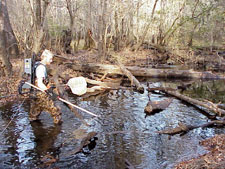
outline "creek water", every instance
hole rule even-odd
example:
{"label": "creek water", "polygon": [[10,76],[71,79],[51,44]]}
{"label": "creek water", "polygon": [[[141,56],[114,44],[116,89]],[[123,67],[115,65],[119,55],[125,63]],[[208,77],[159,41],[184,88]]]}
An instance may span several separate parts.
{"label": "creek water", "polygon": [[[161,134],[155,132],[177,126],[179,122],[192,125],[203,124],[210,120],[197,109],[175,98],[167,109],[153,115],[145,115],[144,109],[149,100],[147,91],[143,94],[127,89],[122,89],[109,92],[104,95],[87,100],[80,101],[80,98],[70,97],[70,101],[100,116],[99,118],[94,118],[89,115],[79,111],[83,115],[85,120],[90,126],[85,126],[81,122],[66,106],[62,104],[63,116],[63,125],[54,125],[51,118],[48,113],[42,113],[40,117],[40,121],[34,122],[30,122],[28,118],[29,106],[29,100],[23,101],[19,100],[0,108],[0,124],[1,128],[0,139],[0,168],[71,168],[98,169],[102,168],[107,169],[119,169],[126,168],[125,161],[128,161],[136,168],[156,169],[173,168],[175,164],[183,160],[187,160],[207,152],[199,143],[203,139],[209,138],[217,134],[225,133],[225,128],[197,128],[183,135],[179,135],[169,136]],[[150,86],[159,86],[161,85],[173,87],[183,83],[190,83],[189,88],[183,92],[191,97],[198,98],[207,99],[217,103],[225,103],[225,81],[188,81],[170,80],[164,81],[157,79],[150,79],[142,83],[147,89],[147,81],[151,82]],[[84,147],[84,153],[73,154],[72,152],[79,146],[79,141],[75,135],[78,130],[89,132],[93,131],[97,132],[97,139],[92,142],[92,146]],[[159,94],[151,94],[151,100],[161,100],[167,97]]]}

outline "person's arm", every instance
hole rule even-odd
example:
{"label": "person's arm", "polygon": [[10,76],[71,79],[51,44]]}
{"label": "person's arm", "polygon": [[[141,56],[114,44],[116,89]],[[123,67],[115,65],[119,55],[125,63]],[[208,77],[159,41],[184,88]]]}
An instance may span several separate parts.
{"label": "person's arm", "polygon": [[38,87],[42,89],[43,90],[47,90],[48,88],[47,87],[43,82],[44,78],[43,77],[39,77],[38,79],[37,77],[37,83]]}
{"label": "person's arm", "polygon": [[46,85],[44,83],[44,79],[46,75],[46,70],[45,66],[41,65],[39,65],[36,69],[37,84],[37,86],[43,90],[47,90],[48,89]]}

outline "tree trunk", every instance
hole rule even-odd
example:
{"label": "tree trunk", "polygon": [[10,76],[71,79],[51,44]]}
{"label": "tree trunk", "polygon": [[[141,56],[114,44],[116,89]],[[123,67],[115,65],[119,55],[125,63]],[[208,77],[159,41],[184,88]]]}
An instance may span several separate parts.
{"label": "tree trunk", "polygon": [[105,40],[106,26],[105,15],[104,15],[106,11],[107,7],[107,0],[101,0],[101,8],[102,8],[100,16],[99,14],[99,19],[98,23],[99,21],[98,34],[98,48],[99,58],[102,62],[105,58],[106,54],[106,48],[105,44],[106,44]]}
{"label": "tree trunk", "polygon": [[6,51],[11,57],[12,55],[16,56],[20,53],[19,52],[17,40],[15,37],[15,35],[12,28],[9,18],[7,6],[6,0],[2,0],[2,2],[1,2],[3,6],[2,7],[4,22],[4,29],[6,32],[5,31],[6,41]]}
{"label": "tree trunk", "polygon": [[119,51],[120,45],[120,35],[118,23],[118,15],[116,10],[115,13],[114,17],[115,21],[115,30],[116,34],[114,38],[114,51]]}
{"label": "tree trunk", "polygon": [[11,75],[12,71],[12,66],[10,62],[8,54],[6,48],[6,31],[8,30],[5,30],[5,23],[4,12],[3,14],[4,10],[2,9],[6,8],[3,6],[5,5],[3,1],[0,1],[0,56],[2,60],[4,67],[6,76],[7,75]]}
{"label": "tree trunk", "polygon": [[33,41],[33,46],[32,51],[36,53],[38,53],[41,49],[43,42],[45,34],[44,25],[46,14],[47,8],[49,4],[49,1],[47,0],[45,0],[43,5],[43,9],[42,10],[42,5],[41,0],[36,0],[35,3],[35,15],[34,24]]}
{"label": "tree trunk", "polygon": [[141,38],[137,45],[136,44],[135,51],[137,51],[138,50],[144,41],[150,27],[151,23],[152,20],[155,12],[156,7],[158,0],[155,0],[154,5],[152,11],[151,17],[150,20],[149,20],[147,25],[145,26],[142,37]]}

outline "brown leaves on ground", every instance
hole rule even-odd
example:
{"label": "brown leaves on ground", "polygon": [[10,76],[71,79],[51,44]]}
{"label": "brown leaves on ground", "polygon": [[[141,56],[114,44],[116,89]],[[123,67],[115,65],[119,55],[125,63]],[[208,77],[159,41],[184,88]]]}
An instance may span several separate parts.
{"label": "brown leaves on ground", "polygon": [[21,60],[19,59],[14,59],[16,60],[12,60],[11,62],[13,66],[13,72],[12,76],[9,77],[5,76],[0,76],[0,82],[1,80],[0,87],[0,104],[4,104],[11,101],[15,100],[18,96],[18,85],[21,79],[20,73],[21,67]]}
{"label": "brown leaves on ground", "polygon": [[202,141],[200,144],[204,146],[209,152],[197,158],[192,159],[188,161],[184,161],[175,166],[176,169],[189,169],[193,168],[198,169],[224,169],[225,167],[225,134],[220,134],[222,135],[216,135],[215,137]]}

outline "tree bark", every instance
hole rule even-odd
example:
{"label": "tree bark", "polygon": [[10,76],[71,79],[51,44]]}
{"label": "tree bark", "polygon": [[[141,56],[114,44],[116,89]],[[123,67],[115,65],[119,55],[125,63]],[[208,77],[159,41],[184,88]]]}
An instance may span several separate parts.
{"label": "tree bark", "polygon": [[116,10],[114,15],[115,25],[115,30],[114,45],[114,51],[119,51],[120,47],[120,33],[118,23],[118,14]]}
{"label": "tree bark", "polygon": [[35,0],[35,5],[34,22],[33,40],[33,45],[32,50],[33,52],[38,53],[41,49],[45,35],[44,25],[46,14],[47,8],[50,2],[47,0],[44,1],[43,8],[42,7],[42,0]]}
{"label": "tree bark", "polygon": [[[125,68],[129,71],[135,76],[145,77],[164,78],[181,78],[200,79],[225,79],[225,76],[220,75],[216,75],[211,72],[208,71],[204,72],[198,72],[191,70],[183,70],[163,69],[153,69],[145,68],[134,66],[125,66]],[[63,63],[67,66],[77,71],[92,72],[104,74],[106,73],[111,74],[115,74],[122,75],[124,74],[120,69],[119,67],[115,65],[99,64],[91,64],[93,63],[85,64],[67,63]]]}
{"label": "tree bark", "polygon": [[6,48],[6,38],[5,21],[3,11],[4,11],[3,8],[4,10],[4,5],[3,1],[0,1],[0,56],[4,66],[6,76],[7,75],[11,75],[12,71],[12,65],[9,59],[9,58]]}
{"label": "tree bark", "polygon": [[2,0],[2,2],[1,2],[3,6],[2,7],[4,22],[4,29],[6,32],[5,31],[6,41],[6,52],[11,56],[17,56],[19,53],[18,45],[17,40],[13,31],[10,21],[8,13],[7,4],[6,0]]}

